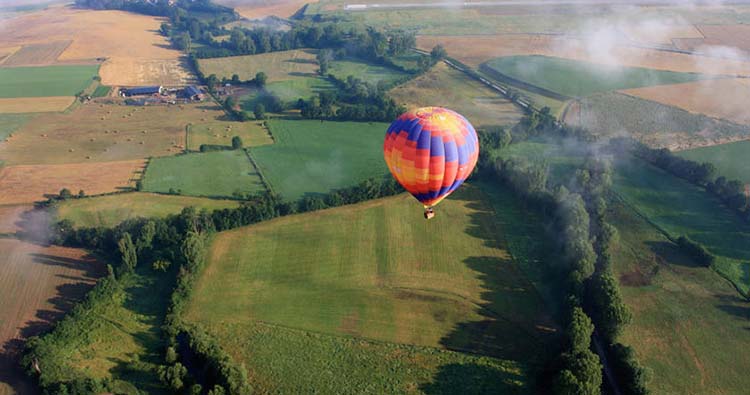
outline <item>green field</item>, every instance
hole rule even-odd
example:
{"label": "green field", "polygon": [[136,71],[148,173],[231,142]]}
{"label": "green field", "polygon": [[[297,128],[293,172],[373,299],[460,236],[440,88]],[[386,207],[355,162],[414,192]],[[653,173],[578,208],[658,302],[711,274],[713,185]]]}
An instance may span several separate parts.
{"label": "green field", "polygon": [[635,348],[639,360],[653,372],[649,388],[653,394],[704,394],[709,395],[745,393],[750,385],[750,354],[741,351],[750,348],[749,314],[746,300],[739,297],[734,287],[711,269],[699,267],[682,253],[660,232],[631,210],[621,204],[611,203],[607,220],[618,229],[619,238],[612,251],[614,270],[620,281],[623,298],[633,314],[633,322],[625,327],[620,341]]}
{"label": "green field", "polygon": [[394,88],[389,91],[390,96],[398,103],[408,108],[427,106],[442,106],[450,108],[460,113],[476,126],[485,125],[515,125],[523,114],[518,107],[493,90],[440,62],[426,73]]}
{"label": "green field", "polygon": [[520,81],[569,97],[583,97],[596,93],[648,86],[672,84],[697,80],[707,78],[700,74],[671,72],[642,68],[611,66],[546,56],[532,55],[530,56],[511,56],[498,58],[488,61],[484,65],[493,70]]}
{"label": "green field", "polygon": [[627,203],[633,206],[643,215],[674,238],[685,235],[700,243],[717,256],[716,269],[744,292],[750,291],[750,225],[746,224],[734,213],[724,207],[718,199],[703,190],[639,160],[617,162],[613,188]]}
{"label": "green field", "polygon": [[391,86],[395,83],[407,78],[409,74],[393,68],[372,64],[359,59],[349,58],[351,59],[338,60],[332,61],[330,66],[329,73],[334,75],[336,78],[344,80],[350,75],[372,84],[384,83],[387,86]]}
{"label": "green field", "polygon": [[688,146],[692,144],[703,144],[727,138],[735,138],[749,135],[746,127],[689,112],[677,108],[616,93],[608,93],[591,96],[581,101],[581,115],[570,114],[566,122],[574,126],[583,126],[589,131],[601,136],[619,136],[624,131],[651,146],[677,148]]}
{"label": "green field", "polygon": [[5,140],[8,136],[23,126],[30,118],[30,116],[26,114],[0,114],[0,143]]}
{"label": "green field", "polygon": [[91,95],[93,98],[104,97],[108,96],[112,88],[111,86],[98,85],[92,93]]}
{"label": "green field", "polygon": [[176,196],[136,192],[132,193],[110,195],[81,199],[75,199],[62,202],[56,206],[57,220],[71,220],[79,227],[112,227],[128,219],[140,217],[148,218],[155,217],[164,217],[170,214],[176,214],[186,207],[194,207],[200,210],[205,209],[210,210],[236,207],[239,202],[232,200],[222,200],[182,196]]}
{"label": "green field", "polygon": [[149,163],[143,182],[143,191],[167,193],[171,190],[177,193],[186,195],[220,197],[232,197],[238,192],[244,194],[260,192],[265,190],[260,178],[246,154],[243,150],[234,150],[203,153],[194,153],[169,157],[154,158]]}
{"label": "green field", "polygon": [[97,75],[99,66],[47,66],[45,67],[26,67],[0,68],[0,98],[27,97],[63,96],[72,96],[91,85],[92,78]]}
{"label": "green field", "polygon": [[269,120],[268,124],[275,140],[275,144],[250,148],[250,152],[274,191],[289,200],[296,200],[306,194],[324,194],[334,189],[352,186],[367,178],[384,176],[388,171],[382,156],[382,144],[388,125],[381,123],[367,123],[302,120],[298,121],[286,120]]}
{"label": "green field", "polygon": [[497,155],[504,160],[511,159],[518,159],[522,160],[527,159],[543,163],[549,167],[549,177],[553,182],[565,184],[574,176],[576,170],[581,166],[586,155],[587,148],[570,145],[563,145],[559,142],[555,140],[551,140],[535,139],[512,144],[501,150]]}
{"label": "green field", "polygon": [[256,146],[274,143],[268,131],[263,127],[261,122],[239,122],[214,121],[210,122],[202,122],[195,124],[190,124],[188,127],[187,149],[192,150],[199,150],[202,144],[230,146],[233,137],[238,136],[242,139],[244,147]]}
{"label": "green field", "polygon": [[[542,228],[521,210],[518,201],[509,198],[494,207],[476,186],[467,185],[439,206],[437,216],[428,222],[422,219],[420,206],[407,194],[345,207],[281,218],[264,223],[218,234],[212,244],[208,267],[197,284],[187,318],[206,326],[235,357],[246,363],[261,392],[293,392],[300,388],[334,388],[341,393],[358,392],[366,384],[373,393],[414,392],[440,377],[440,371],[456,369],[445,385],[456,390],[461,370],[464,363],[486,364],[493,370],[502,365],[518,373],[513,385],[528,386],[528,369],[533,370],[554,347],[556,327],[531,277],[526,275],[539,265],[525,238],[535,238]],[[485,360],[445,353],[445,349],[483,354],[504,360]],[[402,372],[397,366],[413,369],[413,373]],[[294,375],[301,364],[309,368]],[[328,371],[342,372],[329,377]]]}
{"label": "green field", "polygon": [[741,141],[737,142],[700,148],[678,152],[676,154],[684,158],[699,162],[708,162],[713,164],[718,169],[718,175],[724,176],[730,180],[739,180],[745,183],[750,183],[750,141]]}

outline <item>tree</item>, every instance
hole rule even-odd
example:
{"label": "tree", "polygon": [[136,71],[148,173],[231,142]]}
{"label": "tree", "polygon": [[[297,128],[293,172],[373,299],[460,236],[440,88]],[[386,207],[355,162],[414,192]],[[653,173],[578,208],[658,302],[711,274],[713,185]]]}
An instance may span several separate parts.
{"label": "tree", "polygon": [[233,74],[231,78],[231,83],[235,85],[237,85],[241,82],[238,74]]}
{"label": "tree", "polygon": [[559,373],[555,382],[554,393],[562,395],[601,395],[602,373],[602,367],[598,356],[587,349],[581,352],[573,354],[567,354],[563,356],[564,364],[565,368]]}
{"label": "tree", "polygon": [[260,120],[265,119],[265,106],[261,103],[257,103],[254,109],[254,113],[255,119]]}
{"label": "tree", "polygon": [[572,313],[570,322],[567,329],[567,333],[569,338],[570,348],[574,353],[582,352],[589,349],[592,334],[594,330],[594,326],[591,320],[580,307],[574,307]]}
{"label": "tree", "polygon": [[255,78],[254,80],[256,85],[260,88],[264,88],[266,84],[267,80],[267,75],[263,72],[260,72],[256,73]]}
{"label": "tree", "polygon": [[171,29],[168,23],[162,23],[160,26],[160,30],[161,34],[168,37],[170,34]]}
{"label": "tree", "polygon": [[243,142],[240,136],[233,136],[231,144],[232,144],[232,148],[236,150],[239,149],[241,149],[243,146]]}
{"label": "tree", "polygon": [[319,66],[319,75],[323,76],[327,75],[329,70],[331,60],[333,59],[333,52],[329,49],[321,49],[316,56],[317,61]]}
{"label": "tree", "polygon": [[63,200],[67,200],[71,198],[72,198],[72,194],[70,190],[66,188],[62,188],[59,193],[59,197]]}
{"label": "tree", "polygon": [[443,46],[439,44],[434,47],[433,48],[430,53],[430,56],[433,62],[437,62],[447,57],[447,52]]}
{"label": "tree", "polygon": [[132,241],[131,234],[126,232],[118,242],[118,246],[123,266],[126,270],[130,272],[134,271],[137,264],[137,255],[135,246]]}
{"label": "tree", "polygon": [[82,190],[79,190],[77,197],[80,198],[82,198],[86,196],[84,190],[80,189]]}
{"label": "tree", "polygon": [[184,385],[183,380],[187,374],[187,370],[182,364],[178,362],[171,366],[165,367],[163,366],[159,368],[159,376],[162,381],[172,389],[176,391],[180,390]]}
{"label": "tree", "polygon": [[171,267],[171,262],[166,260],[162,260],[160,259],[155,261],[152,265],[152,268],[156,271],[166,272],[170,265]]}
{"label": "tree", "polygon": [[168,364],[172,364],[176,362],[178,358],[178,355],[175,348],[173,346],[169,346],[166,351],[165,356],[165,360]]}
{"label": "tree", "polygon": [[596,274],[589,285],[590,293],[589,301],[591,305],[592,318],[593,318],[599,333],[610,343],[614,342],[621,331],[623,326],[627,324],[631,321],[632,317],[627,307],[623,302],[620,292],[619,285],[610,271]]}

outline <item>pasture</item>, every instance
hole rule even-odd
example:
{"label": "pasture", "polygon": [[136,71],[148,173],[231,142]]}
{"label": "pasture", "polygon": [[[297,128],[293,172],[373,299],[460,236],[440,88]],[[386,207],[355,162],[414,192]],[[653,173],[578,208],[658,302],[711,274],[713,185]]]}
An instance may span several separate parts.
{"label": "pasture", "polygon": [[247,156],[245,150],[233,150],[202,153],[193,153],[169,157],[155,158],[149,164],[142,182],[144,191],[164,193],[173,192],[186,195],[216,197],[231,197],[238,193],[245,194],[265,191],[260,177]]}
{"label": "pasture", "polygon": [[145,218],[162,217],[172,214],[178,214],[183,208],[194,207],[199,210],[205,209],[211,211],[217,209],[232,208],[237,206],[239,202],[232,200],[224,200],[134,192],[125,194],[119,194],[69,200],[58,203],[55,207],[56,219],[61,220],[72,220],[77,227],[113,227],[126,220],[141,217]]}
{"label": "pasture", "polygon": [[144,160],[131,160],[115,162],[65,164],[53,165],[29,165],[7,166],[0,168],[0,204],[12,204],[29,203],[45,200],[45,196],[52,194],[58,194],[61,189],[67,188],[73,193],[83,190],[87,195],[93,195],[114,192],[132,188],[144,166]]}
{"label": "pasture", "polygon": [[346,80],[348,76],[352,76],[374,85],[382,83],[388,86],[392,86],[399,82],[408,78],[409,74],[393,68],[369,63],[363,60],[352,58],[332,61],[330,66],[329,73],[342,80]]}
{"label": "pasture", "polygon": [[592,96],[580,101],[580,105],[567,112],[565,122],[575,126],[582,126],[599,136],[614,136],[626,133],[653,147],[663,147],[675,150],[687,149],[692,147],[715,144],[745,138],[750,134],[747,127],[711,118],[700,114],[694,114],[684,110],[618,93],[607,93]]}
{"label": "pasture", "polygon": [[[44,213],[35,210],[30,206],[0,206],[0,258],[0,306],[0,342],[3,346],[0,352],[0,393],[32,393],[34,387],[29,385],[18,363],[18,359],[23,349],[23,340],[47,331],[82,298],[104,272],[104,267],[83,250],[56,246],[44,246],[34,242],[21,240],[14,237],[16,231],[43,232],[46,225]],[[37,229],[29,226],[37,223],[42,225]]]}
{"label": "pasture", "polygon": [[29,97],[68,96],[73,96],[92,84],[92,78],[97,75],[98,66],[65,66],[22,67],[6,68],[0,68],[0,98]]}
{"label": "pasture", "polygon": [[620,281],[623,299],[633,314],[633,322],[625,327],[620,340],[634,348],[640,361],[654,372],[648,388],[655,394],[702,394],[713,395],[744,392],[750,383],[750,378],[746,373],[750,366],[750,356],[737,350],[750,348],[750,333],[747,329],[748,312],[747,303],[728,282],[710,269],[698,266],[688,257],[682,254],[664,235],[629,208],[611,201],[607,220],[617,228],[619,237],[612,250],[613,268]]}
{"label": "pasture", "polygon": [[258,146],[274,143],[268,131],[262,124],[262,122],[240,122],[214,121],[212,122],[203,122],[188,125],[188,134],[187,149],[192,150],[199,150],[201,145],[205,144],[212,145],[216,145],[231,146],[231,141],[234,136],[239,136],[242,140],[245,147]]}
{"label": "pasture", "polygon": [[[315,59],[316,50],[308,49],[302,49],[261,54],[210,59],[199,59],[199,66],[205,75],[215,74],[220,78],[231,78],[233,74],[237,74],[241,80],[252,80],[258,72],[264,72],[268,77],[265,89],[279,97],[283,102],[291,102],[301,98],[308,98],[321,91],[334,89],[332,83],[327,79],[317,74],[318,66]],[[252,112],[255,102],[262,99],[262,93],[253,90],[250,95],[239,98],[242,105]]]}
{"label": "pasture", "polygon": [[303,120],[271,120],[267,122],[276,144],[250,148],[250,153],[256,161],[260,171],[271,185],[272,189],[288,200],[296,200],[308,194],[325,194],[334,189],[352,186],[365,179],[372,177],[381,177],[387,173],[387,168],[383,159],[382,146],[388,125],[383,123],[368,123]]}
{"label": "pasture", "polygon": [[442,106],[450,108],[460,113],[476,126],[493,125],[515,125],[522,115],[520,109],[497,92],[453,69],[443,63],[439,63],[426,73],[392,89],[389,93],[396,101],[409,109],[424,106]]}
{"label": "pasture", "polygon": [[[9,136],[25,124],[31,117],[31,116],[24,114],[6,114],[0,113],[0,143],[2,142]],[[2,158],[1,154],[0,158]]]}
{"label": "pasture", "polygon": [[640,68],[609,66],[571,60],[567,59],[533,55],[531,56],[513,56],[497,58],[486,62],[483,66],[493,71],[525,83],[568,97],[584,97],[596,93],[647,86],[672,84],[697,80],[707,78],[699,74],[678,73]]}
{"label": "pasture", "polygon": [[677,155],[698,162],[708,162],[716,166],[718,175],[724,176],[730,180],[739,180],[744,183],[750,183],[750,141],[745,140],[732,143],[697,148],[689,150],[678,152]]}
{"label": "pasture", "polygon": [[[265,390],[301,388],[312,380],[336,380],[340,392],[362,387],[362,380],[373,386],[393,385],[391,392],[412,392],[452,363],[442,358],[467,358],[440,349],[474,352],[506,360],[509,365],[537,367],[541,357],[553,348],[555,327],[536,288],[513,258],[522,250],[509,251],[506,236],[512,232],[523,233],[528,227],[514,227],[515,220],[526,217],[507,213],[522,210],[516,201],[494,207],[476,186],[466,185],[441,204],[434,219],[428,222],[421,219],[421,207],[407,194],[339,208],[286,217],[218,234],[211,245],[208,266],[196,286],[187,317],[217,332],[225,348],[247,364],[251,374]],[[324,350],[340,350],[334,359],[325,358],[327,369],[345,369],[355,380],[332,379],[315,370],[292,376],[290,368],[326,355],[319,350],[301,351],[295,347],[274,348],[270,346],[286,342],[320,344]],[[403,376],[388,369],[373,367],[378,364],[404,364],[420,373]],[[521,368],[515,381],[522,387],[527,375]],[[324,335],[307,335],[304,330]],[[262,355],[257,361],[249,356]]]}
{"label": "pasture", "polygon": [[[720,79],[699,81],[688,83],[629,89],[621,92],[625,94],[679,108],[687,111],[725,120],[739,124],[750,125],[750,113],[748,113],[746,103],[750,102],[750,83],[745,79],[726,78]],[[716,98],[719,91],[721,98]]]}
{"label": "pasture", "polygon": [[224,122],[225,114],[218,106],[209,103],[174,106],[132,106],[113,104],[101,104],[93,102],[80,106],[69,114],[51,114],[34,118],[14,133],[13,137],[0,147],[0,156],[9,164],[49,164],[116,161],[173,155],[184,151],[187,124],[239,125],[239,123]]}
{"label": "pasture", "polygon": [[54,112],[61,112],[68,108],[77,99],[73,96],[61,96],[57,97],[43,97],[21,98],[0,98],[0,114],[4,114],[9,113],[14,114],[31,113]]}
{"label": "pasture", "polygon": [[724,207],[718,199],[699,188],[637,159],[616,163],[613,179],[613,190],[638,211],[674,239],[684,235],[702,244],[712,253],[716,255],[715,269],[745,293],[750,292],[750,226],[741,220],[735,213]]}

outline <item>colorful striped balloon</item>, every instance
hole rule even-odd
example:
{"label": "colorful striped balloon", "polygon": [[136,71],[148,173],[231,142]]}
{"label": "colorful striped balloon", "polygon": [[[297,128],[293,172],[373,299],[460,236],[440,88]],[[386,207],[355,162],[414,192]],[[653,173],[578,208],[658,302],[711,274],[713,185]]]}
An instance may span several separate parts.
{"label": "colorful striped balloon", "polygon": [[463,116],[451,110],[439,107],[425,107],[404,113],[388,127],[384,144],[384,157],[390,171],[400,184],[428,209],[434,206],[459,187],[472,172],[477,162],[479,150],[478,139],[474,128]]}

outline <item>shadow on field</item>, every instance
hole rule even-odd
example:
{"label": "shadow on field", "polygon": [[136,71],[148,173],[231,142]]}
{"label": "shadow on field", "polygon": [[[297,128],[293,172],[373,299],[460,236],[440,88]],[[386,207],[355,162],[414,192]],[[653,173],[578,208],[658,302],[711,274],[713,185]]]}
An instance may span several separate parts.
{"label": "shadow on field", "polygon": [[[465,259],[464,264],[475,272],[482,286],[481,301],[477,305],[477,312],[482,316],[481,320],[460,323],[447,335],[441,339],[441,344],[450,350],[480,354],[502,359],[517,361],[528,366],[541,364],[548,354],[556,352],[557,329],[535,288],[509,257],[499,256],[473,256]],[[459,392],[472,393],[515,393],[528,378],[525,373],[509,373],[500,369],[476,364],[449,364],[441,367],[433,382],[422,387],[425,392],[431,394],[446,394]],[[501,232],[514,231],[510,229],[500,229],[495,211],[489,203],[480,199],[485,196],[476,187],[468,186],[451,198],[464,201],[472,211],[470,225],[464,230],[467,234],[482,240],[485,246],[501,249]]]}
{"label": "shadow on field", "polygon": [[657,261],[661,264],[666,264],[666,263],[679,266],[694,268],[695,267],[701,267],[695,261],[683,253],[676,244],[665,241],[646,241],[645,243],[657,258]]}
{"label": "shadow on field", "polygon": [[476,364],[454,364],[443,365],[432,382],[420,386],[420,390],[429,395],[452,395],[457,393],[468,394],[503,394],[521,392],[521,382],[523,378],[516,374],[504,371],[488,366]]}

